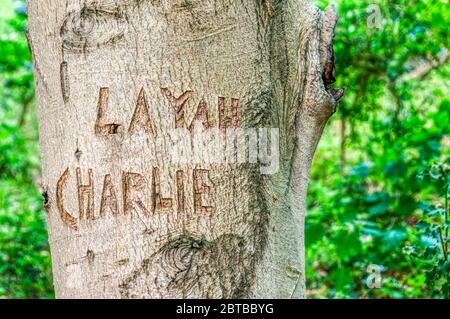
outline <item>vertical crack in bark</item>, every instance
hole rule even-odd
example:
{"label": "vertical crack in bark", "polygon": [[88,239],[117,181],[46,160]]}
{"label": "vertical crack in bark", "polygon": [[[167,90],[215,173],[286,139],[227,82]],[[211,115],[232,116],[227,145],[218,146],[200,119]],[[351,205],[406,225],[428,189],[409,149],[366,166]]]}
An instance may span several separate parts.
{"label": "vertical crack in bark", "polygon": [[338,20],[338,16],[334,7],[330,6],[323,12],[320,46],[321,65],[323,69],[323,73],[322,77],[326,88],[329,94],[331,94],[336,102],[340,100],[343,96],[345,94],[346,88],[341,89],[331,88],[330,85],[336,82],[335,73],[335,63],[333,43],[334,30]]}
{"label": "vertical crack in bark", "polygon": [[333,43],[334,30],[339,17],[334,7],[330,6],[323,12],[316,8],[306,13],[305,25],[302,26],[300,48],[300,67],[304,66],[306,70],[301,70],[302,77],[300,79],[305,87],[300,90],[304,92],[302,99],[301,108],[307,111],[310,116],[319,119],[322,124],[326,123],[330,116],[336,111],[337,103],[345,93],[346,89],[337,89],[330,87],[335,81],[335,69]]}
{"label": "vertical crack in bark", "polygon": [[43,191],[42,192],[43,206],[47,215],[51,212],[50,211],[52,203],[50,199],[49,190],[48,186],[44,186],[42,187]]}
{"label": "vertical crack in bark", "polygon": [[[334,29],[338,19],[337,13],[333,7],[328,7],[324,13],[313,5],[306,5],[301,15],[298,56],[299,108],[295,118],[295,127],[296,141],[290,162],[289,179],[289,199],[294,207],[294,218],[302,235],[304,235],[304,217],[306,209],[306,196],[309,180],[310,169],[315,152],[324,128],[329,118],[335,113],[338,101],[343,95],[346,89],[335,89],[330,87],[335,81],[335,68],[333,46],[333,37]],[[302,274],[293,288],[292,296],[305,296],[305,282]],[[304,246],[301,242],[297,249],[304,259]],[[304,275],[304,264],[302,259],[301,271]]]}

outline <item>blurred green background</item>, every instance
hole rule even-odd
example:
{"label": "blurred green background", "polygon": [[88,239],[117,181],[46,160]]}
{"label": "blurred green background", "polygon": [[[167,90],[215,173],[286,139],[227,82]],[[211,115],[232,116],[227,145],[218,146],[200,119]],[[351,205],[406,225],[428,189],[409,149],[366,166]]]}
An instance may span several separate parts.
{"label": "blurred green background", "polygon": [[[450,12],[448,0],[412,1],[335,0],[341,18],[336,30],[335,43],[338,87],[347,86],[348,91],[337,113],[328,125],[315,158],[310,187],[306,228],[307,270],[308,295],[312,298],[450,298],[450,278],[448,201],[450,194],[450,109],[449,92],[448,33]],[[54,298],[51,276],[51,264],[40,191],[38,128],[33,93],[33,67],[24,32],[26,28],[26,7],[24,1],[1,0],[0,5],[0,298]],[[321,8],[325,8],[330,1],[317,1]]]}

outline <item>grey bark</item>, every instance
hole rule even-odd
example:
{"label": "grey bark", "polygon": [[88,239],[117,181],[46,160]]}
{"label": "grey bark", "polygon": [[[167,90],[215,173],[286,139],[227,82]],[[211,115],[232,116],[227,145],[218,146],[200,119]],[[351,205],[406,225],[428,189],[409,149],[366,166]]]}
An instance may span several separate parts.
{"label": "grey bark", "polygon": [[[344,91],[328,88],[334,81],[332,38],[337,16],[332,7],[323,12],[305,0],[85,0],[28,0],[29,40],[34,60],[43,167],[43,184],[56,294],[61,298],[305,298],[304,239],[305,200],[311,162],[324,127]],[[251,128],[280,128],[280,164],[276,174],[264,175],[253,163],[173,164],[167,151],[174,141],[170,133],[175,128],[190,128],[197,121],[205,127],[224,129]]]}

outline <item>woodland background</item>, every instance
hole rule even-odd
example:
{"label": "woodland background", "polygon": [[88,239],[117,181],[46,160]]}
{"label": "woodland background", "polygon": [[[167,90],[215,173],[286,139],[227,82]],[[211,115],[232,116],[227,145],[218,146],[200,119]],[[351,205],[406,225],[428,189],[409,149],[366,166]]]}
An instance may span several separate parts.
{"label": "woodland background", "polygon": [[[312,298],[450,298],[449,220],[450,174],[450,120],[448,38],[450,12],[448,0],[379,0],[334,0],[341,18],[336,30],[335,41],[338,87],[348,86],[348,91],[337,113],[328,125],[314,161],[310,188],[306,226],[307,278],[308,295]],[[53,298],[51,263],[40,188],[38,127],[34,99],[33,68],[24,32],[26,28],[26,7],[24,1],[0,0],[0,298]],[[330,1],[317,1],[321,8],[326,8]]]}

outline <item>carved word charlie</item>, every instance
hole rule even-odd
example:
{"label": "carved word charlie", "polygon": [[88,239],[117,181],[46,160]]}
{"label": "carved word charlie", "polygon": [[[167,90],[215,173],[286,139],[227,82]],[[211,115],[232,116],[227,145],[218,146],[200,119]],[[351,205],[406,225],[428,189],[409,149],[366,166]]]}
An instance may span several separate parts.
{"label": "carved word charlie", "polygon": [[[179,215],[186,214],[185,171],[179,170],[176,173],[176,199],[163,197],[160,188],[160,171],[157,167],[153,168],[150,190],[151,195],[150,199],[150,207],[147,207],[147,182],[144,176],[140,174],[132,172],[123,172],[121,183],[122,196],[118,196],[118,190],[110,173],[104,176],[99,212],[96,217],[94,210],[94,177],[92,168],[87,170],[87,180],[83,181],[81,168],[76,168],[76,182],[78,201],[78,219],[70,212],[66,209],[64,203],[64,197],[67,181],[71,175],[69,168],[67,168],[57,183],[56,192],[56,200],[58,211],[63,222],[72,229],[77,230],[80,221],[92,221],[110,214],[114,217],[136,213],[149,217],[158,213],[171,212],[175,210],[175,205]],[[209,199],[211,188],[206,183],[208,170],[197,169],[193,171],[193,193],[194,213],[208,216],[212,214],[213,208],[209,203]],[[119,203],[124,210],[120,212]]]}

